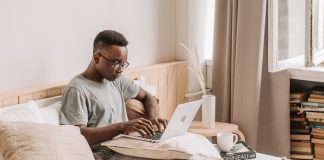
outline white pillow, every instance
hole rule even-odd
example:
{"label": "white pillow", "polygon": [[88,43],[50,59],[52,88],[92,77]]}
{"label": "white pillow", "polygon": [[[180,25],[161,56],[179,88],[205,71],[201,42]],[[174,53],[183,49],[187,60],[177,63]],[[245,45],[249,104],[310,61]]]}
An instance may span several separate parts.
{"label": "white pillow", "polygon": [[19,122],[0,122],[0,152],[2,152],[6,160],[94,160],[93,154],[91,150],[89,145],[84,137],[80,132],[80,128],[75,126],[65,125],[54,125],[37,123]]}
{"label": "white pillow", "polygon": [[210,141],[204,137],[200,135],[192,133],[186,133],[185,135],[181,136],[174,137],[166,140],[159,143],[152,143],[124,137],[120,137],[107,142],[101,144],[108,147],[116,152],[126,155],[130,156],[146,158],[157,159],[189,159],[212,160],[216,160],[221,159],[219,153]]}
{"label": "white pillow", "polygon": [[43,106],[45,107],[40,108],[40,112],[41,111],[44,122],[50,124],[59,125],[59,115],[61,107],[61,101],[59,101],[57,102],[52,104],[48,106]]}
{"label": "white pillow", "polygon": [[54,96],[56,97],[44,98],[46,99],[35,100],[35,103],[41,108],[45,106],[48,106],[52,104],[61,100],[61,96]]}
{"label": "white pillow", "polygon": [[29,101],[29,102],[12,106],[9,106],[2,109],[0,109],[0,119],[1,121],[16,122],[32,122],[43,123],[44,121],[41,113],[39,108],[35,102],[33,101]]}

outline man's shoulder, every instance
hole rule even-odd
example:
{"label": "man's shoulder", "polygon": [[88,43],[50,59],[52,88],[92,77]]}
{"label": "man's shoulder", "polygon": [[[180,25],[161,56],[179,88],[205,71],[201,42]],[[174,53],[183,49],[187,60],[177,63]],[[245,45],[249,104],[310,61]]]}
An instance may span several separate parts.
{"label": "man's shoulder", "polygon": [[81,84],[85,82],[84,81],[81,76],[82,75],[77,75],[71,79],[67,86],[68,87],[74,87],[72,86],[77,87],[82,87],[83,85]]}
{"label": "man's shoulder", "polygon": [[65,88],[68,89],[83,90],[89,85],[82,76],[82,75],[79,74],[72,78]]}
{"label": "man's shoulder", "polygon": [[89,91],[88,86],[88,85],[83,79],[83,78],[79,76],[81,75],[77,75],[71,79],[69,83],[65,86],[63,96],[67,96],[69,97],[74,96],[78,96],[82,95],[87,96]]}

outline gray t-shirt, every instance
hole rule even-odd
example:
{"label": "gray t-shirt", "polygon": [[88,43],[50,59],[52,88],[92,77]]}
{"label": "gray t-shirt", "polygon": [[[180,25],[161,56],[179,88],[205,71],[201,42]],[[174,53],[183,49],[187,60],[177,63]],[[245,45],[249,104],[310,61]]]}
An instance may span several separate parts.
{"label": "gray t-shirt", "polygon": [[[88,127],[103,127],[113,123],[123,122],[128,120],[126,111],[126,107],[125,102],[132,98],[136,97],[139,91],[140,87],[131,82],[123,76],[120,77],[114,81],[107,81],[106,79],[104,83],[100,83],[87,79],[80,74],[74,77],[64,90],[62,98],[62,106],[60,116],[60,124],[76,125],[80,125],[82,124]],[[96,159],[105,160],[109,159],[116,153],[106,147],[98,145],[90,145]]]}
{"label": "gray t-shirt", "polygon": [[80,74],[74,77],[65,89],[62,98],[62,107],[60,117],[60,124],[76,125],[80,125],[82,124],[88,127],[103,127],[113,123],[123,122],[128,120],[126,110],[125,102],[130,99],[136,97],[139,91],[139,86],[136,85],[123,76],[121,76],[114,81],[107,81],[106,79],[104,83],[100,83],[87,79]]}

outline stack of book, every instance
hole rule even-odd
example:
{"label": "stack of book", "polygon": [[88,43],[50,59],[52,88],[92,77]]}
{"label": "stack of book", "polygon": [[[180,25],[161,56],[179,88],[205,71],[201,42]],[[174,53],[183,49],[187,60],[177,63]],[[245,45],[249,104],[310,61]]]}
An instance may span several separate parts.
{"label": "stack of book", "polygon": [[309,125],[308,120],[307,120],[305,112],[302,113],[294,115],[291,115],[290,120],[290,126],[291,130],[290,128],[291,133],[298,134],[309,134],[311,133],[311,129]]}
{"label": "stack of book", "polygon": [[324,103],[324,87],[322,86],[318,86],[314,87],[310,89],[310,93],[308,98],[308,102],[320,103]]}
{"label": "stack of book", "polygon": [[312,131],[312,143],[314,143],[315,154],[315,158],[318,159],[324,159],[324,129],[320,128],[313,128]]}
{"label": "stack of book", "polygon": [[295,115],[299,113],[298,112],[301,106],[301,102],[304,100],[305,100],[306,95],[305,92],[293,92],[295,93],[290,93],[290,111],[291,115]]}
{"label": "stack of book", "polygon": [[313,159],[314,157],[313,153],[313,149],[312,145],[310,141],[311,141],[311,135],[304,134],[291,134],[290,138],[291,140],[291,153],[290,158],[295,159]]}
{"label": "stack of book", "polygon": [[310,89],[309,93],[308,102],[302,102],[302,104],[301,111],[306,112],[306,116],[309,123],[309,125],[312,131],[311,132],[311,139],[312,147],[315,153],[315,158],[318,159],[324,159],[324,87],[320,86],[318,86]]}
{"label": "stack of book", "polygon": [[306,112],[302,111],[300,111],[301,109],[301,105],[302,101],[306,99],[306,94],[303,92],[299,92],[297,93],[291,93],[290,96],[290,128],[291,136],[290,134],[291,144],[290,150],[291,154],[291,158],[296,159],[313,159],[314,157],[314,153],[313,148],[311,142],[311,129],[309,125],[309,123],[306,117]]}

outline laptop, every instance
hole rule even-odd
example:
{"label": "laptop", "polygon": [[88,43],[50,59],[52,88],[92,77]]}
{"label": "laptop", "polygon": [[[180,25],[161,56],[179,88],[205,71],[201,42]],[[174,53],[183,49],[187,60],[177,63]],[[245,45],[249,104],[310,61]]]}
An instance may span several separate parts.
{"label": "laptop", "polygon": [[194,118],[200,107],[202,103],[202,100],[199,100],[190,102],[187,103],[179,104],[176,109],[171,118],[167,126],[164,131],[164,132],[161,133],[155,132],[158,133],[150,137],[149,136],[145,137],[141,137],[140,133],[134,132],[133,133],[126,135],[128,134],[121,134],[114,138],[122,137],[126,137],[134,139],[141,140],[153,143],[157,143],[166,139],[171,138],[177,136],[184,135],[187,131]]}

